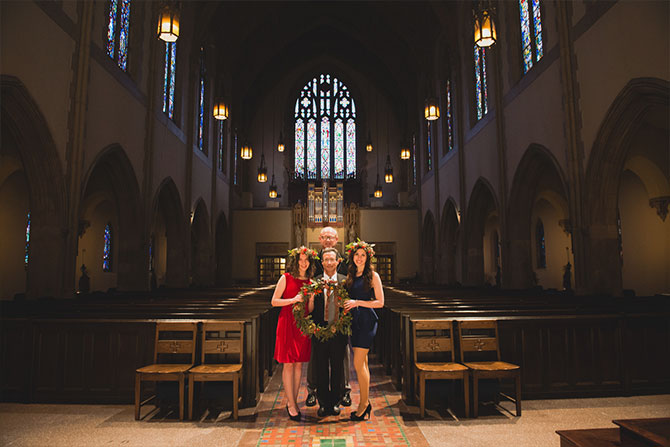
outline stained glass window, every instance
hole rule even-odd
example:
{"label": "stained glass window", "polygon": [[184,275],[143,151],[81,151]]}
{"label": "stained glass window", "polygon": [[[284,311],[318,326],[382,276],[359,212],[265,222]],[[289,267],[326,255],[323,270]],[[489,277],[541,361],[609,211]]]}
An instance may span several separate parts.
{"label": "stained glass window", "polygon": [[111,224],[107,223],[104,229],[104,237],[103,254],[102,267],[104,272],[110,272],[112,269],[112,252],[113,234]]}
{"label": "stained glass window", "polygon": [[201,47],[200,52],[200,64],[199,87],[198,129],[198,148],[203,152],[205,148],[205,80],[206,77],[204,55],[204,48]]}
{"label": "stained glass window", "polygon": [[295,104],[295,158],[294,165],[296,177],[311,179],[342,179],[356,176],[356,112],[355,103],[347,87],[337,78],[328,74],[321,74],[310,81],[303,87]]}
{"label": "stained glass window", "polygon": [[447,79],[446,88],[446,118],[445,122],[446,130],[446,151],[448,152],[452,150],[454,146],[453,143],[453,123],[452,104],[452,100],[451,81]]}
{"label": "stained glass window", "polygon": [[477,120],[481,119],[488,111],[487,79],[486,66],[486,50],[475,45],[474,48],[475,85],[475,90],[477,110]]}
{"label": "stained glass window", "polygon": [[238,185],[238,178],[237,174],[238,166],[238,137],[237,132],[235,132],[234,137],[234,151],[233,149],[234,154],[233,159],[234,157],[234,166],[233,181],[234,185]]}
{"label": "stained glass window", "polygon": [[542,220],[538,219],[536,226],[536,243],[537,265],[538,268],[546,268],[546,250],[545,241],[544,228]]}
{"label": "stained glass window", "polygon": [[413,177],[413,181],[412,185],[416,187],[417,181],[416,159],[416,136],[414,133],[412,136],[412,165]]}
{"label": "stained glass window", "polygon": [[224,154],[225,150],[225,130],[224,121],[218,121],[218,137],[217,142],[218,164],[218,168],[219,172],[225,172],[225,158]]}
{"label": "stained glass window", "polygon": [[176,52],[177,42],[166,42],[165,54],[164,75],[163,104],[163,112],[167,114],[171,120],[174,116],[174,101],[175,93],[176,71]]}
{"label": "stained glass window", "polygon": [[519,4],[521,31],[521,39],[524,73],[528,72],[532,68],[533,64],[541,59],[543,55],[542,28],[540,0],[519,0]]}
{"label": "stained glass window", "polygon": [[154,236],[152,235],[149,241],[149,270],[151,273],[154,269],[154,253],[153,249],[154,245]]}
{"label": "stained glass window", "polygon": [[427,153],[426,160],[427,162],[426,167],[429,172],[432,168],[432,150],[431,121],[426,121],[427,125]]}
{"label": "stained glass window", "polygon": [[120,68],[125,71],[127,67],[128,48],[128,44],[130,20],[130,8],[131,0],[111,0],[109,3],[109,8],[107,32],[107,53],[112,59],[116,60]]}
{"label": "stained glass window", "polygon": [[26,232],[25,235],[25,267],[27,268],[29,260],[29,255],[30,237],[31,215],[29,211],[27,214]]}

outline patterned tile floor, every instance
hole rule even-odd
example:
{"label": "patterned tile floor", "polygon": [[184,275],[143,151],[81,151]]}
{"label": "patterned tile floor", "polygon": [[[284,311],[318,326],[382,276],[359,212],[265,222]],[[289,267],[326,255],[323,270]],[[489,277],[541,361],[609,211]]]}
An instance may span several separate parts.
{"label": "patterned tile floor", "polygon": [[281,370],[276,371],[257,408],[256,426],[260,429],[247,432],[242,438],[239,446],[308,446],[321,447],[386,446],[424,446],[428,445],[420,430],[416,427],[409,427],[404,424],[400,415],[401,396],[393,387],[388,376],[383,375],[379,366],[371,365],[372,380],[370,399],[373,409],[371,419],[361,422],[351,422],[348,417],[358,403],[358,384],[352,371],[350,384],[353,403],[352,407],[341,407],[342,415],[318,418],[317,413],[318,405],[311,408],[304,405],[307,394],[305,374],[299,396],[302,415],[302,422],[290,421],[286,412],[286,399],[280,382]]}

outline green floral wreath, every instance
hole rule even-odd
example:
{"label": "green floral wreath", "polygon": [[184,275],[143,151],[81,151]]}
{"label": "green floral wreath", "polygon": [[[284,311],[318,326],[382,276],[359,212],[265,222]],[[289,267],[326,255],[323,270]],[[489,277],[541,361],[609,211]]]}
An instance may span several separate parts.
{"label": "green floral wreath", "polygon": [[[351,335],[351,326],[352,316],[345,308],[340,314],[339,319],[325,326],[316,324],[310,314],[305,315],[305,302],[299,302],[294,304],[292,309],[297,328],[306,336],[309,337],[315,336],[319,341],[324,342],[334,337],[336,333],[347,335]],[[301,288],[301,292],[306,300],[308,295],[322,293],[324,289],[335,292],[338,306],[343,308],[345,302],[349,300],[349,296],[345,287],[334,282],[321,280],[317,281],[311,280]]]}

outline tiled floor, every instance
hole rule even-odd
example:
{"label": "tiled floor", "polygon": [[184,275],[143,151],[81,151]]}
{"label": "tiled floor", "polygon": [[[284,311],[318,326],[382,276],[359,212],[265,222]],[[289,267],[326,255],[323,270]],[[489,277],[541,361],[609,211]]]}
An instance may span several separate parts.
{"label": "tiled floor", "polygon": [[[514,417],[512,403],[504,403],[499,407],[491,406],[481,407],[479,419],[460,419],[445,407],[430,406],[424,419],[418,419],[418,408],[404,403],[380,368],[371,364],[373,386],[371,390],[372,416],[369,421],[354,423],[347,419],[352,408],[343,408],[342,416],[317,419],[317,407],[304,408],[305,388],[300,397],[303,419],[300,423],[290,421],[286,415],[284,395],[280,385],[280,371],[275,372],[257,407],[241,409],[239,421],[230,420],[230,411],[219,414],[204,413],[200,420],[179,422],[174,412],[152,412],[150,408],[142,409],[143,420],[135,422],[132,405],[84,405],[0,404],[0,446],[7,446],[243,446],[385,446],[389,445],[495,447],[506,445],[521,447],[559,446],[556,430],[581,428],[614,427],[611,419],[670,417],[670,395],[621,397],[613,398],[524,401],[522,418]],[[357,383],[352,379],[354,407],[358,404]],[[433,388],[432,397],[436,403],[440,397]]]}

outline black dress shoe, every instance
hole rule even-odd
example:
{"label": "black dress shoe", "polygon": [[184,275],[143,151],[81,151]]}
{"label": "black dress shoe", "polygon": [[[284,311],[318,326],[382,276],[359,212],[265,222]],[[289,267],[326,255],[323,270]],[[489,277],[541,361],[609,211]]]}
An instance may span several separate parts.
{"label": "black dress shoe", "polygon": [[287,405],[286,408],[286,409],[289,416],[290,420],[298,422],[300,422],[301,418],[301,413],[302,412],[298,411],[297,415],[291,415],[289,410]]}
{"label": "black dress shoe", "polygon": [[341,405],[347,407],[351,406],[352,403],[350,395],[350,391],[345,391],[345,392],[341,400]]}
{"label": "black dress shoe", "polygon": [[306,406],[311,407],[315,406],[317,402],[316,393],[317,392],[309,392],[307,397],[306,400]]}
{"label": "black dress shoe", "polygon": [[328,416],[330,414],[327,408],[328,407],[319,407],[319,409],[317,411],[317,416],[321,418]]}
{"label": "black dress shoe", "polygon": [[331,411],[331,415],[335,416],[339,416],[341,412],[340,408],[337,406],[333,407],[332,407]]}

